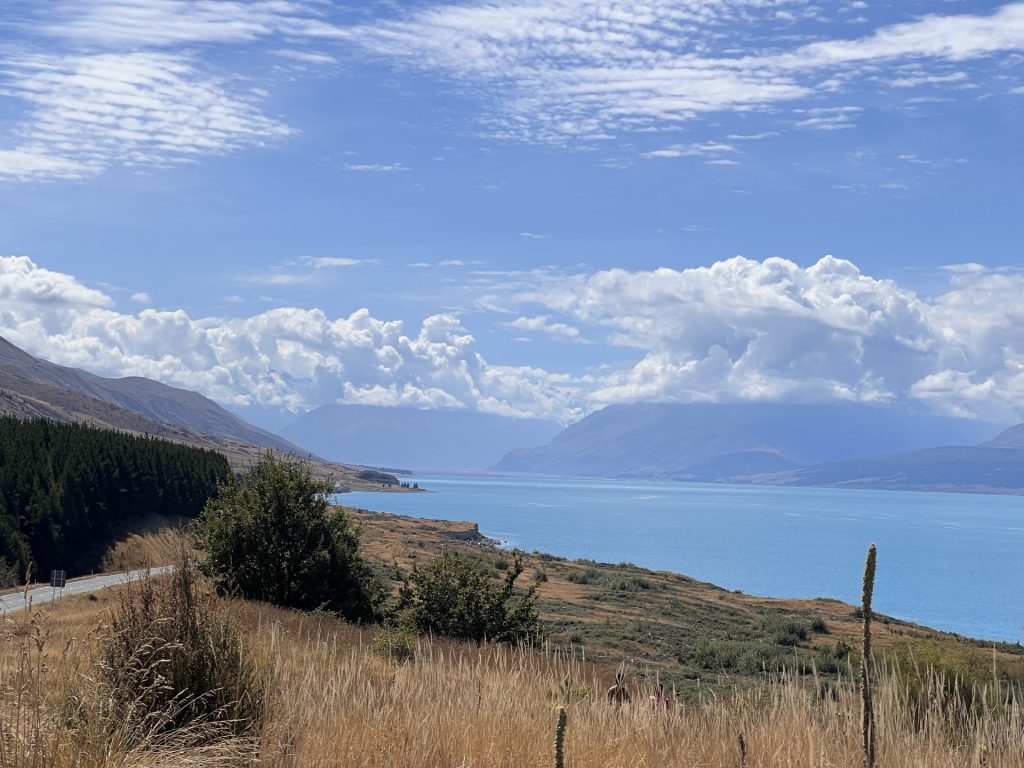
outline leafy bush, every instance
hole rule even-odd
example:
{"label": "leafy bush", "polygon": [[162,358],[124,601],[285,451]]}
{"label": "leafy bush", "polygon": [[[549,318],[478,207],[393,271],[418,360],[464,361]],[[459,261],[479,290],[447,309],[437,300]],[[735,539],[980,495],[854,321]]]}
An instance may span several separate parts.
{"label": "leafy bush", "polygon": [[227,616],[214,610],[211,595],[199,589],[195,569],[185,559],[172,575],[158,580],[147,578],[128,587],[112,610],[108,632],[102,642],[99,663],[104,693],[115,719],[145,734],[191,726],[200,722],[229,724],[236,732],[255,732],[262,719],[265,704],[257,667],[243,650],[236,627]]}
{"label": "leafy bush", "polygon": [[735,672],[747,675],[757,675],[763,672],[777,672],[789,663],[795,662],[792,656],[786,655],[779,647],[761,642],[754,642],[727,640],[704,640],[699,643],[684,660],[692,665],[705,670]]}
{"label": "leafy bush", "polygon": [[808,627],[800,622],[775,613],[763,617],[759,623],[758,630],[769,642],[784,646],[794,646],[807,640],[809,633]]}
{"label": "leafy bush", "polygon": [[481,641],[487,639],[503,642],[527,640],[539,634],[539,623],[534,586],[524,592],[516,592],[514,584],[523,569],[522,560],[517,554],[500,587],[494,583],[486,569],[481,569],[480,564],[447,548],[442,554],[422,568],[415,568],[401,591],[399,609],[408,612],[417,628],[453,638]]}
{"label": "leafy bush", "polygon": [[822,617],[818,616],[813,619],[810,626],[811,631],[818,634],[828,634],[829,630],[828,625]]}
{"label": "leafy bush", "polygon": [[570,570],[566,578],[571,582],[579,584],[591,584],[598,583],[603,578],[600,570],[594,567],[588,567],[581,570],[577,569]]}
{"label": "leafy bush", "polygon": [[417,649],[417,636],[415,632],[403,627],[383,627],[374,638],[370,646],[371,652],[380,657],[401,663],[413,659]]}
{"label": "leafy bush", "polygon": [[358,532],[350,516],[327,503],[332,484],[312,478],[308,464],[292,458],[278,460],[269,454],[239,479],[228,479],[191,528],[196,546],[205,553],[201,565],[226,592],[287,607],[335,612],[351,620],[371,620],[378,617],[384,589],[360,555]]}

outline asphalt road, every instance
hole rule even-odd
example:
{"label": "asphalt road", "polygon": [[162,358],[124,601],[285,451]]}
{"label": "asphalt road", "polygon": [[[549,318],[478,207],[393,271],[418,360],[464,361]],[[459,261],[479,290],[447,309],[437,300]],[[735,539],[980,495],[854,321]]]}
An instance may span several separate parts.
{"label": "asphalt road", "polygon": [[[67,581],[62,596],[94,592],[142,578],[147,572],[153,575],[159,575],[173,570],[174,566],[169,565],[145,569],[81,578]],[[54,597],[54,590],[49,586],[37,586],[29,589],[26,595],[23,589],[16,592],[0,595],[0,615],[19,611],[25,609],[29,601],[35,606],[51,602]],[[57,601],[61,596],[61,590],[56,590]]]}

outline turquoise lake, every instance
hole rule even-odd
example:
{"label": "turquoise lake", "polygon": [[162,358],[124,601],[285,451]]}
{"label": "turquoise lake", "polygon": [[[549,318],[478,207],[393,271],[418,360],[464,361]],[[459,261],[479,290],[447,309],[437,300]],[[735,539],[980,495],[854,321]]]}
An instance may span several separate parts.
{"label": "turquoise lake", "polygon": [[869,542],[879,548],[875,603],[878,612],[974,637],[1019,642],[1024,638],[1024,497],[929,493],[769,487],[644,481],[531,479],[478,476],[418,476],[406,479],[432,491],[418,494],[354,493],[337,496],[338,503],[374,510],[437,519],[477,521],[482,533],[522,549],[615,563],[627,561],[650,568],[670,570],[751,594],[776,597],[831,597],[858,603],[863,562]]}

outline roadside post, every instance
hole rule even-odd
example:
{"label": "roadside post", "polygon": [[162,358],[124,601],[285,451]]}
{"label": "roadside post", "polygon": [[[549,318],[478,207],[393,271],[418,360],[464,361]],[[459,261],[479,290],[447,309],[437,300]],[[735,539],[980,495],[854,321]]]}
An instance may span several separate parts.
{"label": "roadside post", "polygon": [[64,589],[66,582],[66,570],[52,570],[51,573],[50,585],[53,592],[53,600],[56,601],[56,593],[59,588],[60,591],[60,597],[62,598]]}

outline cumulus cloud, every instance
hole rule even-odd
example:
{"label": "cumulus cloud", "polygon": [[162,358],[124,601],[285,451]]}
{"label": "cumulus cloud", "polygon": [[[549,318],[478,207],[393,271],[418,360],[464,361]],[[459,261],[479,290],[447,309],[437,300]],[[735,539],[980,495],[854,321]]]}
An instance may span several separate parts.
{"label": "cumulus cloud", "polygon": [[491,365],[479,354],[474,337],[450,313],[428,316],[417,331],[407,332],[402,322],[376,319],[365,308],[335,319],[318,309],[279,308],[243,318],[191,317],[187,312],[146,309],[134,315],[115,312],[111,298],[71,276],[43,269],[26,257],[0,257],[0,333],[13,343],[54,362],[110,375],[140,375],[200,391],[225,403],[269,405],[294,408],[339,401],[438,408],[468,408],[493,413],[567,419],[578,413],[561,391],[569,380],[539,369]]}
{"label": "cumulus cloud", "polygon": [[1024,407],[1024,312],[1013,296],[1024,289],[1024,275],[967,271],[954,274],[949,291],[928,300],[894,282],[865,275],[850,262],[828,256],[806,268],[778,257],[759,262],[738,257],[703,268],[633,272],[616,269],[550,282],[538,291],[518,294],[519,302],[542,305],[584,326],[603,328],[609,343],[642,351],[642,358],[635,366],[614,370],[594,380],[587,394],[592,405],[640,400],[719,401],[748,400],[832,401],[895,401],[908,398],[923,400],[938,411],[1012,422]]}
{"label": "cumulus cloud", "polygon": [[[503,314],[500,324],[512,329],[623,348],[606,359],[638,358],[636,362],[560,374],[539,368],[494,364],[480,353],[475,336],[454,313],[431,314],[416,328],[373,316],[366,308],[335,318],[319,309],[284,307],[242,317],[193,317],[183,310],[120,313],[109,296],[66,274],[44,269],[25,257],[0,257],[0,334],[33,353],[56,362],[111,375],[142,375],[200,391],[225,403],[297,408],[337,401],[437,408],[465,408],[510,415],[546,417],[566,421],[608,403],[642,401],[920,401],[939,412],[1006,423],[1019,420],[1024,404],[1024,274],[972,266],[951,272],[947,290],[926,298],[895,282],[862,273],[853,263],[828,256],[806,267],[778,257],[759,261],[738,257],[700,268],[633,271],[614,269],[574,275],[524,274],[509,289],[492,297],[502,310],[543,307],[542,313]],[[486,322],[498,313],[480,305]]]}

